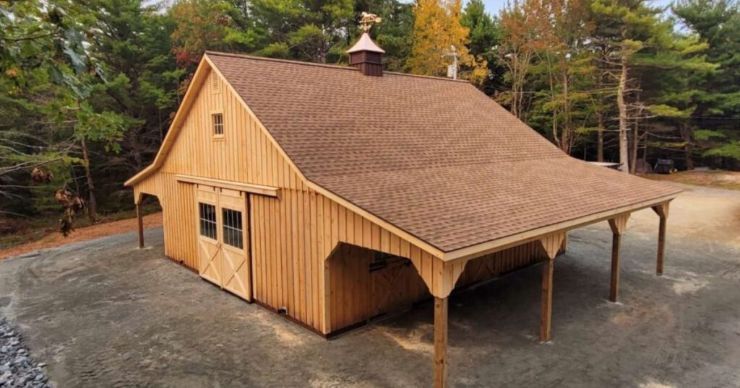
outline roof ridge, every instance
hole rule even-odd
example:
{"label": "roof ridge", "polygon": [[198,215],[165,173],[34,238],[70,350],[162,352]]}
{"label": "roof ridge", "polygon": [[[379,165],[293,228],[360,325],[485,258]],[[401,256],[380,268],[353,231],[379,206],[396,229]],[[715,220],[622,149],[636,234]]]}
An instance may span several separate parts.
{"label": "roof ridge", "polygon": [[[206,50],[204,54],[209,55],[225,56],[273,62],[320,67],[343,70],[357,71],[357,68],[351,66],[332,64],[319,63],[302,61],[277,58],[265,57],[239,53],[232,53]],[[421,78],[443,81],[455,82],[467,84],[471,84],[468,80],[453,79],[443,77],[406,73],[383,70],[383,74]]]}
{"label": "roof ridge", "polygon": [[407,73],[388,71],[384,70],[384,74],[390,74],[394,75],[412,77],[419,78],[423,78],[435,80],[446,81],[466,84],[470,84],[469,80],[459,79],[453,79],[445,77],[425,75],[415,74],[411,73]]}
{"label": "roof ridge", "polygon": [[233,57],[257,60],[292,64],[309,66],[322,67],[345,70],[357,71],[357,68],[349,66],[345,66],[330,64],[319,63],[284,59],[278,58],[264,57],[246,54],[238,53],[232,53],[213,51],[206,51],[205,54],[210,55],[228,56]]}

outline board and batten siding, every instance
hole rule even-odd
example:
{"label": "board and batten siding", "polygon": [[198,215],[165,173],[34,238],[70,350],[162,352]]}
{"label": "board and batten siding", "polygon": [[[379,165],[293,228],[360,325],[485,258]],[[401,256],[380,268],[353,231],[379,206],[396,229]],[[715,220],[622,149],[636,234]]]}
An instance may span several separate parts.
{"label": "board and batten siding", "polygon": [[[279,189],[277,198],[253,194],[249,195],[253,296],[257,301],[274,309],[284,310],[288,316],[320,332],[326,334],[366,318],[367,309],[348,307],[349,301],[341,298],[344,289],[359,290],[356,279],[332,273],[332,267],[326,259],[343,243],[408,258],[427,287],[426,291],[447,289],[463,271],[466,263],[445,264],[431,254],[362,216],[310,188],[240,99],[218,74],[206,67],[205,74],[191,92],[194,100],[189,106],[176,138],[167,151],[166,158],[159,169],[134,185],[136,199],[143,193],[157,196],[162,207],[166,256],[198,271],[197,218],[195,202],[195,184],[177,181],[178,174],[226,181],[275,187]],[[214,136],[212,116],[215,112],[223,115],[223,137]],[[407,298],[416,299],[423,293],[417,285],[408,288]]]}
{"label": "board and batten siding", "polygon": [[[414,303],[427,299],[431,296],[424,282],[413,266],[409,266],[405,261],[393,261],[383,269],[370,270],[375,255],[374,251],[349,245],[341,244],[327,260],[327,265],[331,274],[329,299],[331,308],[329,320],[333,331],[337,331],[386,313],[390,313],[405,309]],[[532,265],[545,260],[547,256],[538,240],[469,260],[456,284],[457,288],[463,287],[489,280],[511,271]]]}

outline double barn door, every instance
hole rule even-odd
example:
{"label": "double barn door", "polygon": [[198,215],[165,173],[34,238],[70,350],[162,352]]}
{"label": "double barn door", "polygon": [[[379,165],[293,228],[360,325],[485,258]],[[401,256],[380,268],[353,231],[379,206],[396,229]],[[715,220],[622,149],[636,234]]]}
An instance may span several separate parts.
{"label": "double barn door", "polygon": [[252,296],[251,283],[251,267],[249,255],[249,227],[248,194],[242,192],[208,186],[196,185],[196,212],[198,220],[198,248],[199,270],[200,276],[220,287],[246,300],[251,300]]}

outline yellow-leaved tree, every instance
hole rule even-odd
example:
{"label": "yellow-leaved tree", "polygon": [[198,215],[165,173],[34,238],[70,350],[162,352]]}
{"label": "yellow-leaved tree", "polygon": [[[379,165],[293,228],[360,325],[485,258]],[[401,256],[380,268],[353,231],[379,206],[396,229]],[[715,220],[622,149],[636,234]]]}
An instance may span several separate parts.
{"label": "yellow-leaved tree", "polygon": [[479,64],[469,52],[467,47],[469,30],[460,23],[462,7],[462,0],[417,0],[414,9],[413,44],[411,54],[407,62],[408,71],[416,74],[442,76],[446,74],[448,65],[452,64],[451,47],[454,46],[457,54],[460,67],[473,70],[461,73],[459,77],[474,80],[482,75],[477,69],[481,67],[486,68],[485,62]]}

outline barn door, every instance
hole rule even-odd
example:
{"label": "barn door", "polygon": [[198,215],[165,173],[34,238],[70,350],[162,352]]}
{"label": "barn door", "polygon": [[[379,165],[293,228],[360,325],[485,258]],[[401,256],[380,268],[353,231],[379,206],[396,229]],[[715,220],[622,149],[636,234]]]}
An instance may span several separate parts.
{"label": "barn door", "polygon": [[198,240],[199,252],[199,273],[205,279],[247,300],[251,300],[250,268],[249,259],[249,241],[247,197],[246,193],[204,186],[197,186],[197,209],[199,220]]}
{"label": "barn door", "polygon": [[374,315],[378,315],[402,310],[415,301],[414,296],[404,285],[408,284],[410,279],[418,276],[408,259],[379,252],[375,252],[374,257],[369,266],[371,282],[372,299],[374,303]]}
{"label": "barn door", "polygon": [[199,222],[198,235],[198,252],[199,272],[201,277],[217,285],[221,285],[221,246],[219,229],[218,224],[218,198],[219,194],[214,188],[198,186],[197,190],[196,199],[196,210]]}
{"label": "barn door", "polygon": [[250,270],[251,270],[248,258],[249,252],[249,226],[247,202],[247,193],[230,191],[224,189],[221,193],[219,200],[222,247],[222,287],[231,292],[247,300],[251,300]]}

